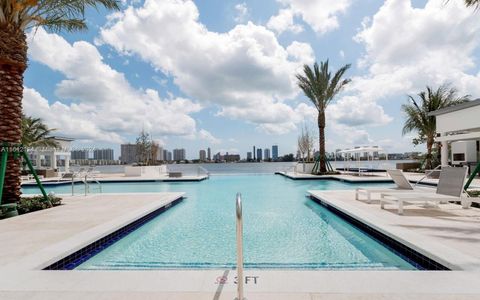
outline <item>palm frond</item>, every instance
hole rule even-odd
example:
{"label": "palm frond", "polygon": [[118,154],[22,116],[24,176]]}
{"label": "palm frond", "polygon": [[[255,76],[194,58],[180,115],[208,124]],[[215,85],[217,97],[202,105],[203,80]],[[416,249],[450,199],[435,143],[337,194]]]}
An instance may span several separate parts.
{"label": "palm frond", "polygon": [[22,30],[25,30],[32,27],[44,26],[48,29],[55,31],[65,30],[70,31],[82,30],[86,28],[84,19],[86,8],[93,8],[97,10],[103,7],[109,10],[119,10],[119,0],[2,0],[0,3],[0,24],[5,23],[13,25]]}

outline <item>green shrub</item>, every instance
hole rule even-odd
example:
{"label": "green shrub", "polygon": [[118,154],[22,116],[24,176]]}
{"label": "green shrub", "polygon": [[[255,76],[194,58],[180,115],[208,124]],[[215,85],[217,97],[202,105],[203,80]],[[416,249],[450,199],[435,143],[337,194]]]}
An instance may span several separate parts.
{"label": "green shrub", "polygon": [[[22,197],[20,201],[17,205],[17,209],[19,214],[23,214],[48,208],[50,208],[50,204],[46,201],[45,200],[43,196],[34,196],[32,197]],[[57,206],[61,204],[61,198],[52,195],[48,195],[48,197],[52,206]]]}

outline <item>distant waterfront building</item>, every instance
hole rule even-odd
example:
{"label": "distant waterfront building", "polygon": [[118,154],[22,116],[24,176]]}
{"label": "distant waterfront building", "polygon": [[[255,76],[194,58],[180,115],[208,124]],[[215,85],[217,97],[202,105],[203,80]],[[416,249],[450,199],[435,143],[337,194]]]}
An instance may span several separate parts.
{"label": "distant waterfront building", "polygon": [[247,161],[251,161],[252,159],[252,152],[247,152]]}
{"label": "distant waterfront building", "polygon": [[93,151],[93,159],[96,160],[106,160],[110,161],[114,160],[114,150],[112,149],[97,149]]}
{"label": "distant waterfront building", "polygon": [[264,155],[263,159],[265,160],[269,160],[271,159],[270,154],[270,149],[266,148],[265,150],[264,148]]}
{"label": "distant waterfront building", "polygon": [[272,148],[272,159],[274,160],[278,160],[278,145],[273,145]]}
{"label": "distant waterfront building", "polygon": [[184,154],[186,153],[185,149],[181,148],[182,149],[174,149],[173,152],[173,160],[176,161],[180,161],[185,160],[186,155]]}
{"label": "distant waterfront building", "polygon": [[75,150],[71,151],[71,159],[74,160],[85,160],[89,159],[89,151],[87,150]]}
{"label": "distant waterfront building", "polygon": [[136,163],[137,161],[137,148],[136,144],[122,144],[121,147],[121,152],[120,161],[125,164],[129,164]]}
{"label": "distant waterfront building", "polygon": [[211,149],[212,148],[208,147],[207,152],[207,157],[208,161],[211,161]]}
{"label": "distant waterfront building", "polygon": [[163,159],[161,160],[165,161],[168,161],[168,150],[164,149],[163,149],[162,153],[163,151]]}
{"label": "distant waterfront building", "polygon": [[172,161],[173,155],[172,157],[172,152],[171,151],[167,151],[167,161]]}
{"label": "distant waterfront building", "polygon": [[223,157],[219,151],[218,153],[213,156],[213,160],[216,161],[223,161]]}
{"label": "distant waterfront building", "polygon": [[253,146],[253,160],[256,160],[256,148],[257,147]]}
{"label": "distant waterfront building", "polygon": [[258,161],[262,161],[262,150],[263,149],[259,148],[255,150],[257,151],[256,154],[256,160]]}
{"label": "distant waterfront building", "polygon": [[240,161],[240,155],[236,154],[227,154],[222,158],[227,162],[235,162]]}
{"label": "distant waterfront building", "polygon": [[205,150],[200,150],[199,153],[199,160],[201,161],[205,161],[207,157],[206,152]]}
{"label": "distant waterfront building", "polygon": [[156,161],[162,161],[166,160],[164,158],[164,151],[163,147],[159,146],[157,146],[156,157]]}

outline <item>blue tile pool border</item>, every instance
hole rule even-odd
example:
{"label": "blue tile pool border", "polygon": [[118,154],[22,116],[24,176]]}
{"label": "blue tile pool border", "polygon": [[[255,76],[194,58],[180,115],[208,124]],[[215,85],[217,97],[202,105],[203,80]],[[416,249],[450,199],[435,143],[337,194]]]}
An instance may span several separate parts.
{"label": "blue tile pool border", "polygon": [[418,252],[411,248],[392,238],[355,218],[319,199],[313,196],[309,196],[310,199],[334,213],[361,230],[366,234],[409,263],[419,270],[442,271],[449,271],[450,269],[443,265]]}
{"label": "blue tile pool border", "polygon": [[168,209],[176,205],[182,201],[185,197],[181,197],[132,222],[127,225],[84,247],[46,267],[42,270],[72,270],[84,262],[124,237],[150,221]]}

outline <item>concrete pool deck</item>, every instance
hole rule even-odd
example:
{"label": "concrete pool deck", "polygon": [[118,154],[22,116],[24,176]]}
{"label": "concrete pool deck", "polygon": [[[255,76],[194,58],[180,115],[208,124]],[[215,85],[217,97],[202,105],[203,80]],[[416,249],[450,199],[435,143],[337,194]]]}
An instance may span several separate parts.
{"label": "concrete pool deck", "polygon": [[[85,244],[164,205],[183,195],[180,193],[159,193],[155,194],[108,194],[68,197],[64,198],[65,205],[6,220],[0,220],[0,238],[3,242],[0,246],[0,299],[193,299],[234,299],[236,286],[233,282],[236,272],[232,270],[164,270],[140,271],[44,271],[39,268]],[[480,295],[480,272],[475,267],[466,271],[343,271],[245,270],[245,295],[247,299],[329,299],[336,300],[355,299],[470,299],[478,299]],[[355,202],[349,209],[370,211],[374,206]],[[339,198],[346,198],[346,194],[333,198],[338,191],[328,191],[333,195],[322,195],[332,202]],[[472,257],[478,247],[464,254]],[[387,216],[396,216],[388,211],[380,211]],[[474,239],[478,237],[476,233],[470,236]],[[404,228],[409,231],[418,229]]]}
{"label": "concrete pool deck", "polygon": [[[306,173],[292,172],[276,172],[275,174],[283,176],[293,180],[325,180],[332,179],[352,183],[372,183],[393,182],[390,177],[387,177],[385,172],[372,173],[375,175],[370,175],[356,176],[349,174],[344,173],[337,175],[315,175]],[[411,183],[415,183],[424,177],[423,173],[404,172],[405,176]],[[421,183],[429,185],[435,185],[438,183],[438,179],[426,178],[421,181]],[[471,182],[470,188],[475,189],[480,189],[480,178],[476,178]]]}

